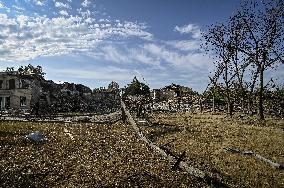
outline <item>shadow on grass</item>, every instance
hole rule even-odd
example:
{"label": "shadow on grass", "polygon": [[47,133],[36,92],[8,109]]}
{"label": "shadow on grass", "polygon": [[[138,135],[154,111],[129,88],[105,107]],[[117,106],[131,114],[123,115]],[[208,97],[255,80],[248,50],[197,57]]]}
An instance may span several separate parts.
{"label": "shadow on grass", "polygon": [[177,127],[163,127],[161,128],[157,128],[157,130],[155,130],[151,131],[148,135],[149,141],[150,139],[153,143],[154,142],[160,137],[162,137],[169,134],[173,134],[181,131],[181,129]]}

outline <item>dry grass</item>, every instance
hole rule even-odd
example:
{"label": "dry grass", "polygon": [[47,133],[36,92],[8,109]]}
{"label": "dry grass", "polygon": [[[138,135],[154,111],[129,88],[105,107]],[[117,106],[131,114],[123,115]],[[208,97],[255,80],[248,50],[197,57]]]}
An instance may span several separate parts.
{"label": "dry grass", "polygon": [[228,147],[237,148],[244,150],[251,150],[273,161],[284,164],[284,120],[269,119],[264,122],[258,122],[254,117],[250,118],[240,119],[237,115],[233,118],[229,118],[224,115],[200,114],[183,113],[175,114],[158,113],[152,114],[149,118],[154,124],[150,125],[140,124],[141,129],[149,139],[153,140],[156,144],[161,145],[169,143],[166,147],[176,154],[186,151],[186,159],[191,165],[211,174],[221,177],[224,181],[239,187],[284,187],[284,170],[274,169],[266,163],[249,156],[227,152],[223,149]]}
{"label": "dry grass", "polygon": [[[206,186],[201,182],[181,172],[171,170],[171,164],[152,151],[141,141],[137,137],[131,127],[123,124],[119,122],[113,125],[99,125],[88,123],[73,124],[16,122],[0,122],[0,183],[1,187],[136,187],[201,187]],[[25,141],[24,135],[37,130],[43,132],[49,140],[45,143],[40,145]]]}
{"label": "dry grass", "polygon": [[[136,187],[207,187],[205,184],[183,172],[171,170],[172,164],[147,147],[144,142],[139,140],[130,126],[118,122],[113,125],[98,125],[89,123],[67,124],[54,123],[0,122],[0,186],[5,187]],[[139,125],[144,134],[158,145],[162,145],[174,140],[165,147],[178,155],[186,150],[186,160],[191,165],[220,178],[229,184],[238,187],[284,187],[284,172],[270,167],[269,165],[250,156],[226,152],[223,148],[230,147],[245,150],[252,150],[266,158],[284,164],[284,120],[269,119],[261,123],[252,118],[239,119],[237,115],[232,119],[223,115],[180,113],[173,114],[157,113],[149,117],[155,124],[151,126],[144,124]],[[24,135],[37,130],[42,131],[48,139],[47,143],[39,145],[28,142],[24,139]]]}

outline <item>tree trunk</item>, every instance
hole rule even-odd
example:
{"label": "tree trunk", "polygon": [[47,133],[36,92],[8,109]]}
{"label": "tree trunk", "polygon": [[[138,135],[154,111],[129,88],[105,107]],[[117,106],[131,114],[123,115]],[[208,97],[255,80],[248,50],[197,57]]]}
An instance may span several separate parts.
{"label": "tree trunk", "polygon": [[200,105],[200,112],[202,113],[203,112],[203,108],[202,99],[200,97],[199,101]]}
{"label": "tree trunk", "polygon": [[231,101],[229,99],[227,102],[227,112],[231,117],[233,114],[233,105]]}
{"label": "tree trunk", "polygon": [[231,117],[233,114],[233,106],[230,95],[230,90],[229,92],[228,85],[226,90],[227,98],[227,112]]}
{"label": "tree trunk", "polygon": [[233,104],[234,103],[230,102],[229,111],[229,115],[232,116],[233,114]]}
{"label": "tree trunk", "polygon": [[263,100],[264,84],[264,68],[262,65],[260,68],[260,82],[259,97],[259,119],[263,120],[264,119],[264,115]]}
{"label": "tree trunk", "polygon": [[213,113],[215,113],[215,92],[213,92],[213,102],[212,100],[213,104],[212,103],[213,106]]}
{"label": "tree trunk", "polygon": [[241,102],[241,109],[242,113],[245,113],[244,98],[245,97],[242,97]]}
{"label": "tree trunk", "polygon": [[213,105],[212,103],[213,108],[212,112],[213,111],[214,114],[215,112],[215,89],[213,89],[213,100],[212,98],[213,102],[212,100]]}

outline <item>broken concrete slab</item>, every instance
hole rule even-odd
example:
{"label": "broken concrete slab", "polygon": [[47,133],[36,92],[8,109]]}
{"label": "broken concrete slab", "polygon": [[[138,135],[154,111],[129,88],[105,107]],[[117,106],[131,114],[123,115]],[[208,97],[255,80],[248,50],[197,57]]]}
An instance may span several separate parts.
{"label": "broken concrete slab", "polygon": [[25,138],[33,142],[38,144],[43,143],[44,143],[48,140],[40,131],[37,131],[33,132],[25,136]]}

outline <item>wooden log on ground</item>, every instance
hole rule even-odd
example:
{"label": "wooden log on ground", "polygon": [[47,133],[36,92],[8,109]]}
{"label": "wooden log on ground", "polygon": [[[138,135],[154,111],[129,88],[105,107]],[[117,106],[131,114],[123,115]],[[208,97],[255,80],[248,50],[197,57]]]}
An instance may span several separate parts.
{"label": "wooden log on ground", "polygon": [[167,146],[175,141],[176,141],[176,139],[172,139],[172,140],[166,143],[167,144],[160,145],[161,148]]}
{"label": "wooden log on ground", "polygon": [[252,151],[241,151],[240,149],[234,148],[225,148],[223,149],[229,152],[236,153],[237,153],[245,155],[247,155],[255,157],[257,159],[265,162],[274,168],[279,169],[284,169],[284,165],[282,164],[277,163],[270,160],[260,155],[255,153]]}
{"label": "wooden log on ground", "polygon": [[186,151],[184,151],[180,156],[179,158],[178,156],[178,158],[172,169],[175,170],[177,170],[179,167],[180,163],[183,159],[185,157]]}

